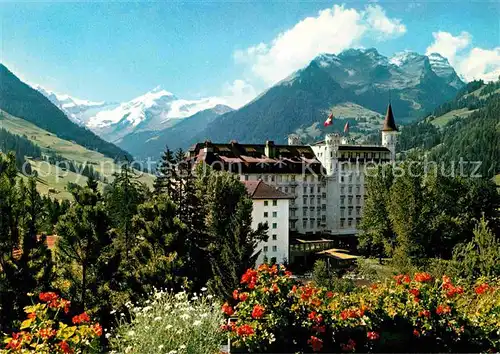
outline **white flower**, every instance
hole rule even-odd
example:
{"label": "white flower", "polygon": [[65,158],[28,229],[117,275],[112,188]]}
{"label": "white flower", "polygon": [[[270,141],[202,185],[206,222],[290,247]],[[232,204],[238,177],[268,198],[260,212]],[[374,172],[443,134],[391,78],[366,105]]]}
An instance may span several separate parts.
{"label": "white flower", "polygon": [[131,330],[127,332],[127,335],[131,337],[133,337],[135,334],[136,333],[132,330]]}
{"label": "white flower", "polygon": [[164,347],[164,345],[159,345],[158,348],[160,350],[162,350]]}
{"label": "white flower", "polygon": [[194,326],[198,326],[201,325],[202,322],[200,320],[196,320],[193,324]]}
{"label": "white flower", "polygon": [[208,289],[206,287],[202,287],[201,290],[203,292],[207,291]]}
{"label": "white flower", "polygon": [[213,298],[213,295],[207,295],[207,299],[209,299],[209,300]]}
{"label": "white flower", "polygon": [[166,327],[167,330],[172,328],[173,326],[170,324],[169,323]]}
{"label": "white flower", "polygon": [[108,339],[112,336],[111,335],[110,333],[106,333],[105,336],[106,339]]}
{"label": "white flower", "polygon": [[180,347],[181,351],[182,349],[186,349],[186,345],[181,345]]}
{"label": "white flower", "polygon": [[111,312],[110,310],[110,314],[112,314],[116,313],[116,310],[112,310]]}
{"label": "white flower", "polygon": [[179,317],[184,320],[190,319],[188,318],[190,317],[189,314],[185,313],[186,314],[183,314]]}
{"label": "white flower", "polygon": [[208,315],[208,313],[204,313],[199,316],[202,318],[206,318]]}
{"label": "white flower", "polygon": [[162,317],[158,316],[154,318],[154,321],[159,321],[163,318]]}
{"label": "white flower", "polygon": [[172,350],[167,353],[168,354],[177,354],[177,351],[176,350]]}
{"label": "white flower", "polygon": [[130,353],[128,352],[132,351],[133,347],[132,349],[132,346],[129,346],[125,349],[125,353]]}

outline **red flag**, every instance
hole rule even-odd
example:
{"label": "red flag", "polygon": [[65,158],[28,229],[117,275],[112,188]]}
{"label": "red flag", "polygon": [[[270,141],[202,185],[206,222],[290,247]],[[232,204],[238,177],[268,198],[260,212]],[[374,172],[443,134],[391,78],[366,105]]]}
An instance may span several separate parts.
{"label": "red flag", "polygon": [[348,133],[349,131],[349,122],[346,122],[345,126],[344,127],[344,133]]}
{"label": "red flag", "polygon": [[330,114],[324,123],[324,125],[325,127],[331,125],[333,122],[333,113],[330,113]]}

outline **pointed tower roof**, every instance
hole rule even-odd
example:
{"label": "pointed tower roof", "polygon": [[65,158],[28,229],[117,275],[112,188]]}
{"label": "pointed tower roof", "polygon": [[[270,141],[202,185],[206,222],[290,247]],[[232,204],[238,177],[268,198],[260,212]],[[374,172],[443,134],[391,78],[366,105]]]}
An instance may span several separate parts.
{"label": "pointed tower roof", "polygon": [[392,107],[390,103],[389,104],[387,110],[386,116],[384,121],[384,125],[383,126],[382,131],[398,131],[397,126],[396,126],[392,110]]}

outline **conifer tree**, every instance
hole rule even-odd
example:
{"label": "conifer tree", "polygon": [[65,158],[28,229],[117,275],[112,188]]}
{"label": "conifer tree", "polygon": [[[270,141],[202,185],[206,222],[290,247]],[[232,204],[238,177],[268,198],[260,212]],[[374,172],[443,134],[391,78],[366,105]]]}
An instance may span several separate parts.
{"label": "conifer tree", "polygon": [[157,169],[157,175],[154,184],[154,191],[156,195],[163,193],[165,193],[169,196],[172,197],[175,189],[173,181],[175,180],[175,162],[176,164],[174,153],[166,146],[164,153],[161,157],[161,161],[159,166]]}

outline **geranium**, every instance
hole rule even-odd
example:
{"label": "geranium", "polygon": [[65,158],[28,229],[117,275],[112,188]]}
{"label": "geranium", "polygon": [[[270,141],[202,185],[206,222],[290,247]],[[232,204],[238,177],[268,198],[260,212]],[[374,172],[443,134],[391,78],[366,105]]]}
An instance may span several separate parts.
{"label": "geranium", "polygon": [[239,293],[237,289],[235,289],[232,294],[234,300],[238,300],[238,296],[239,298],[238,293]]}
{"label": "geranium", "polygon": [[314,336],[311,336],[309,340],[308,339],[308,343],[311,347],[314,352],[321,351],[321,350],[323,347],[323,342],[321,339]]}
{"label": "geranium", "polygon": [[257,304],[257,305],[254,306],[252,313],[252,317],[255,319],[260,319],[263,315],[265,311],[265,308],[262,306]]}
{"label": "geranium", "polygon": [[477,285],[474,290],[476,294],[480,295],[485,293],[486,292],[490,289],[490,287],[487,283],[484,283]]}
{"label": "geranium", "polygon": [[249,336],[253,334],[254,334],[254,329],[249,325],[247,323],[236,328],[236,332],[238,336]]}
{"label": "geranium", "polygon": [[418,297],[420,295],[420,291],[417,289],[410,289],[409,291],[413,296]]}
{"label": "geranium", "polygon": [[88,315],[84,312],[82,314],[75,316],[72,319],[73,324],[77,324],[86,323],[90,322],[90,319]]}
{"label": "geranium", "polygon": [[64,341],[59,342],[58,345],[62,353],[73,353],[74,351],[72,350],[67,342],[63,340]]}
{"label": "geranium", "polygon": [[379,339],[380,336],[379,333],[378,333],[374,331],[369,331],[371,332],[367,332],[367,338],[370,340],[375,340]]}
{"label": "geranium", "polygon": [[246,301],[248,297],[248,293],[240,293],[239,296],[239,300],[242,301]]}
{"label": "geranium", "polygon": [[232,316],[234,314],[234,310],[226,301],[222,307],[222,311],[228,316]]}
{"label": "geranium", "polygon": [[432,280],[432,276],[428,273],[424,272],[420,273],[416,273],[414,277],[415,281],[420,282],[422,283],[431,281]]}
{"label": "geranium", "polygon": [[91,328],[94,332],[96,335],[100,337],[102,334],[102,328],[100,324],[99,323],[95,323],[95,324],[91,326]]}
{"label": "geranium", "polygon": [[425,317],[429,318],[431,316],[431,312],[428,310],[423,310],[419,312],[419,316],[421,317]]}
{"label": "geranium", "polygon": [[252,269],[248,269],[243,275],[241,279],[241,284],[251,284],[255,285],[255,283],[257,280],[258,272]]}
{"label": "geranium", "polygon": [[342,351],[346,352],[350,352],[354,351],[356,346],[356,342],[354,340],[350,339],[349,339],[347,343],[343,343],[340,345],[342,350]]}
{"label": "geranium", "polygon": [[448,305],[440,305],[436,308],[436,312],[438,315],[447,314],[451,312],[451,307]]}
{"label": "geranium", "polygon": [[56,293],[52,292],[43,292],[39,294],[39,297],[40,301],[45,302],[52,302],[58,299],[58,295]]}

